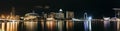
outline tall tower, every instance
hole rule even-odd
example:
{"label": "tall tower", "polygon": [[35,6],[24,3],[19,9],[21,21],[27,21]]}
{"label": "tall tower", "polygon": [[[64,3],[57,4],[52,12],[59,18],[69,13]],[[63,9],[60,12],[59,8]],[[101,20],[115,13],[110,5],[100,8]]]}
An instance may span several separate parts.
{"label": "tall tower", "polygon": [[71,19],[74,18],[74,12],[70,11],[66,11],[66,17],[67,19]]}
{"label": "tall tower", "polygon": [[13,16],[15,16],[15,7],[12,7],[10,15]]}

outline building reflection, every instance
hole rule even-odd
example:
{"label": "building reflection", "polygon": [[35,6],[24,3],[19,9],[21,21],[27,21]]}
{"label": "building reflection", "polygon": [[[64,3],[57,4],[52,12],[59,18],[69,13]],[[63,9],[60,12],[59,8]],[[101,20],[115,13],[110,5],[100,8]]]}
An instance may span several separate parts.
{"label": "building reflection", "polygon": [[0,24],[1,28],[0,26],[0,31],[5,31],[5,23],[3,23],[1,22]]}
{"label": "building reflection", "polygon": [[26,31],[36,31],[37,27],[37,22],[24,22],[24,27],[25,25],[24,29],[25,27]]}
{"label": "building reflection", "polygon": [[58,31],[63,31],[64,23],[64,21],[58,21],[57,23]]}
{"label": "building reflection", "polygon": [[54,21],[46,21],[46,23],[47,31],[52,31],[56,30],[56,22]]}
{"label": "building reflection", "polygon": [[66,20],[66,27],[67,31],[73,31],[74,24],[75,23],[70,20]]}
{"label": "building reflection", "polygon": [[44,31],[44,27],[45,29],[44,24],[46,23],[42,21],[41,23],[42,29],[42,31]]}
{"label": "building reflection", "polygon": [[[18,22],[7,22],[6,29],[6,31],[17,31]],[[4,26],[4,24],[2,25]],[[4,27],[2,28],[4,29]]]}

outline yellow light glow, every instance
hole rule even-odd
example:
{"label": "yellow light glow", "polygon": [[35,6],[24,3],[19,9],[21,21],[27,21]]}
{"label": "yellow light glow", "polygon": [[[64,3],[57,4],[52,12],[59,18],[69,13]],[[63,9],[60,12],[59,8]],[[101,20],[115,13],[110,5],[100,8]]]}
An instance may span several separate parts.
{"label": "yellow light glow", "polygon": [[67,30],[68,28],[72,28],[74,24],[72,23],[74,22],[68,21],[67,20],[66,25]]}
{"label": "yellow light glow", "polygon": [[17,31],[18,22],[17,24],[17,22],[12,23],[14,22],[9,22],[7,23],[7,27],[6,31]]}
{"label": "yellow light glow", "polygon": [[25,27],[27,31],[34,31],[36,29],[33,29],[37,27],[37,22],[24,22],[24,25],[27,27]]}
{"label": "yellow light glow", "polygon": [[5,31],[5,23],[2,23],[2,31]]}
{"label": "yellow light glow", "polygon": [[53,30],[51,29],[55,28],[56,24],[54,21],[47,21],[46,24],[48,29]]}

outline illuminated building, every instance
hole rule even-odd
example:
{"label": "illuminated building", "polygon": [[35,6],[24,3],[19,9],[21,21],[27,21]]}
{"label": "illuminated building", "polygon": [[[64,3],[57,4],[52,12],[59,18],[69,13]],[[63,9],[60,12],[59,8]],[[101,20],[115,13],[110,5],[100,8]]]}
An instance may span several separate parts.
{"label": "illuminated building", "polygon": [[19,15],[15,15],[15,8],[13,6],[12,9],[9,15],[9,12],[7,15],[3,14],[2,13],[0,19],[6,19],[4,20],[14,21],[12,20],[16,21],[20,19]]}
{"label": "illuminated building", "polygon": [[53,21],[55,21],[54,16],[55,18],[55,14],[56,13],[52,12],[47,16],[46,20]]}
{"label": "illuminated building", "polygon": [[64,13],[56,13],[55,16],[55,18],[60,19],[64,19]]}
{"label": "illuminated building", "polygon": [[55,18],[58,19],[64,19],[64,14],[61,8],[59,11],[59,13],[55,13]]}
{"label": "illuminated building", "polygon": [[46,18],[47,21],[55,21],[55,19],[53,18]]}
{"label": "illuminated building", "polygon": [[120,30],[120,8],[113,8],[114,11],[115,9],[115,16],[117,17],[116,21],[117,19],[117,30]]}
{"label": "illuminated building", "polygon": [[74,18],[74,12],[70,11],[67,11],[66,13],[66,17],[67,19]]}
{"label": "illuminated building", "polygon": [[120,18],[120,8],[113,8],[114,11],[115,9],[115,16],[118,18]]}
{"label": "illuminated building", "polygon": [[55,13],[53,12],[52,11],[48,17],[54,18],[55,17]]}
{"label": "illuminated building", "polygon": [[39,17],[39,15],[33,11],[34,12],[25,14],[24,20],[36,20],[37,21]]}

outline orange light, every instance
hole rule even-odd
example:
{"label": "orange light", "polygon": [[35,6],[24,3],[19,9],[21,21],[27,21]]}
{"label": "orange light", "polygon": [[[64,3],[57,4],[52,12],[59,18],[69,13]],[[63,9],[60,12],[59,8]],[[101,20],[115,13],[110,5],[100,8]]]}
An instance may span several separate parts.
{"label": "orange light", "polygon": [[50,28],[52,30],[54,27],[55,29],[56,23],[53,21],[47,21],[46,24],[49,30]]}

